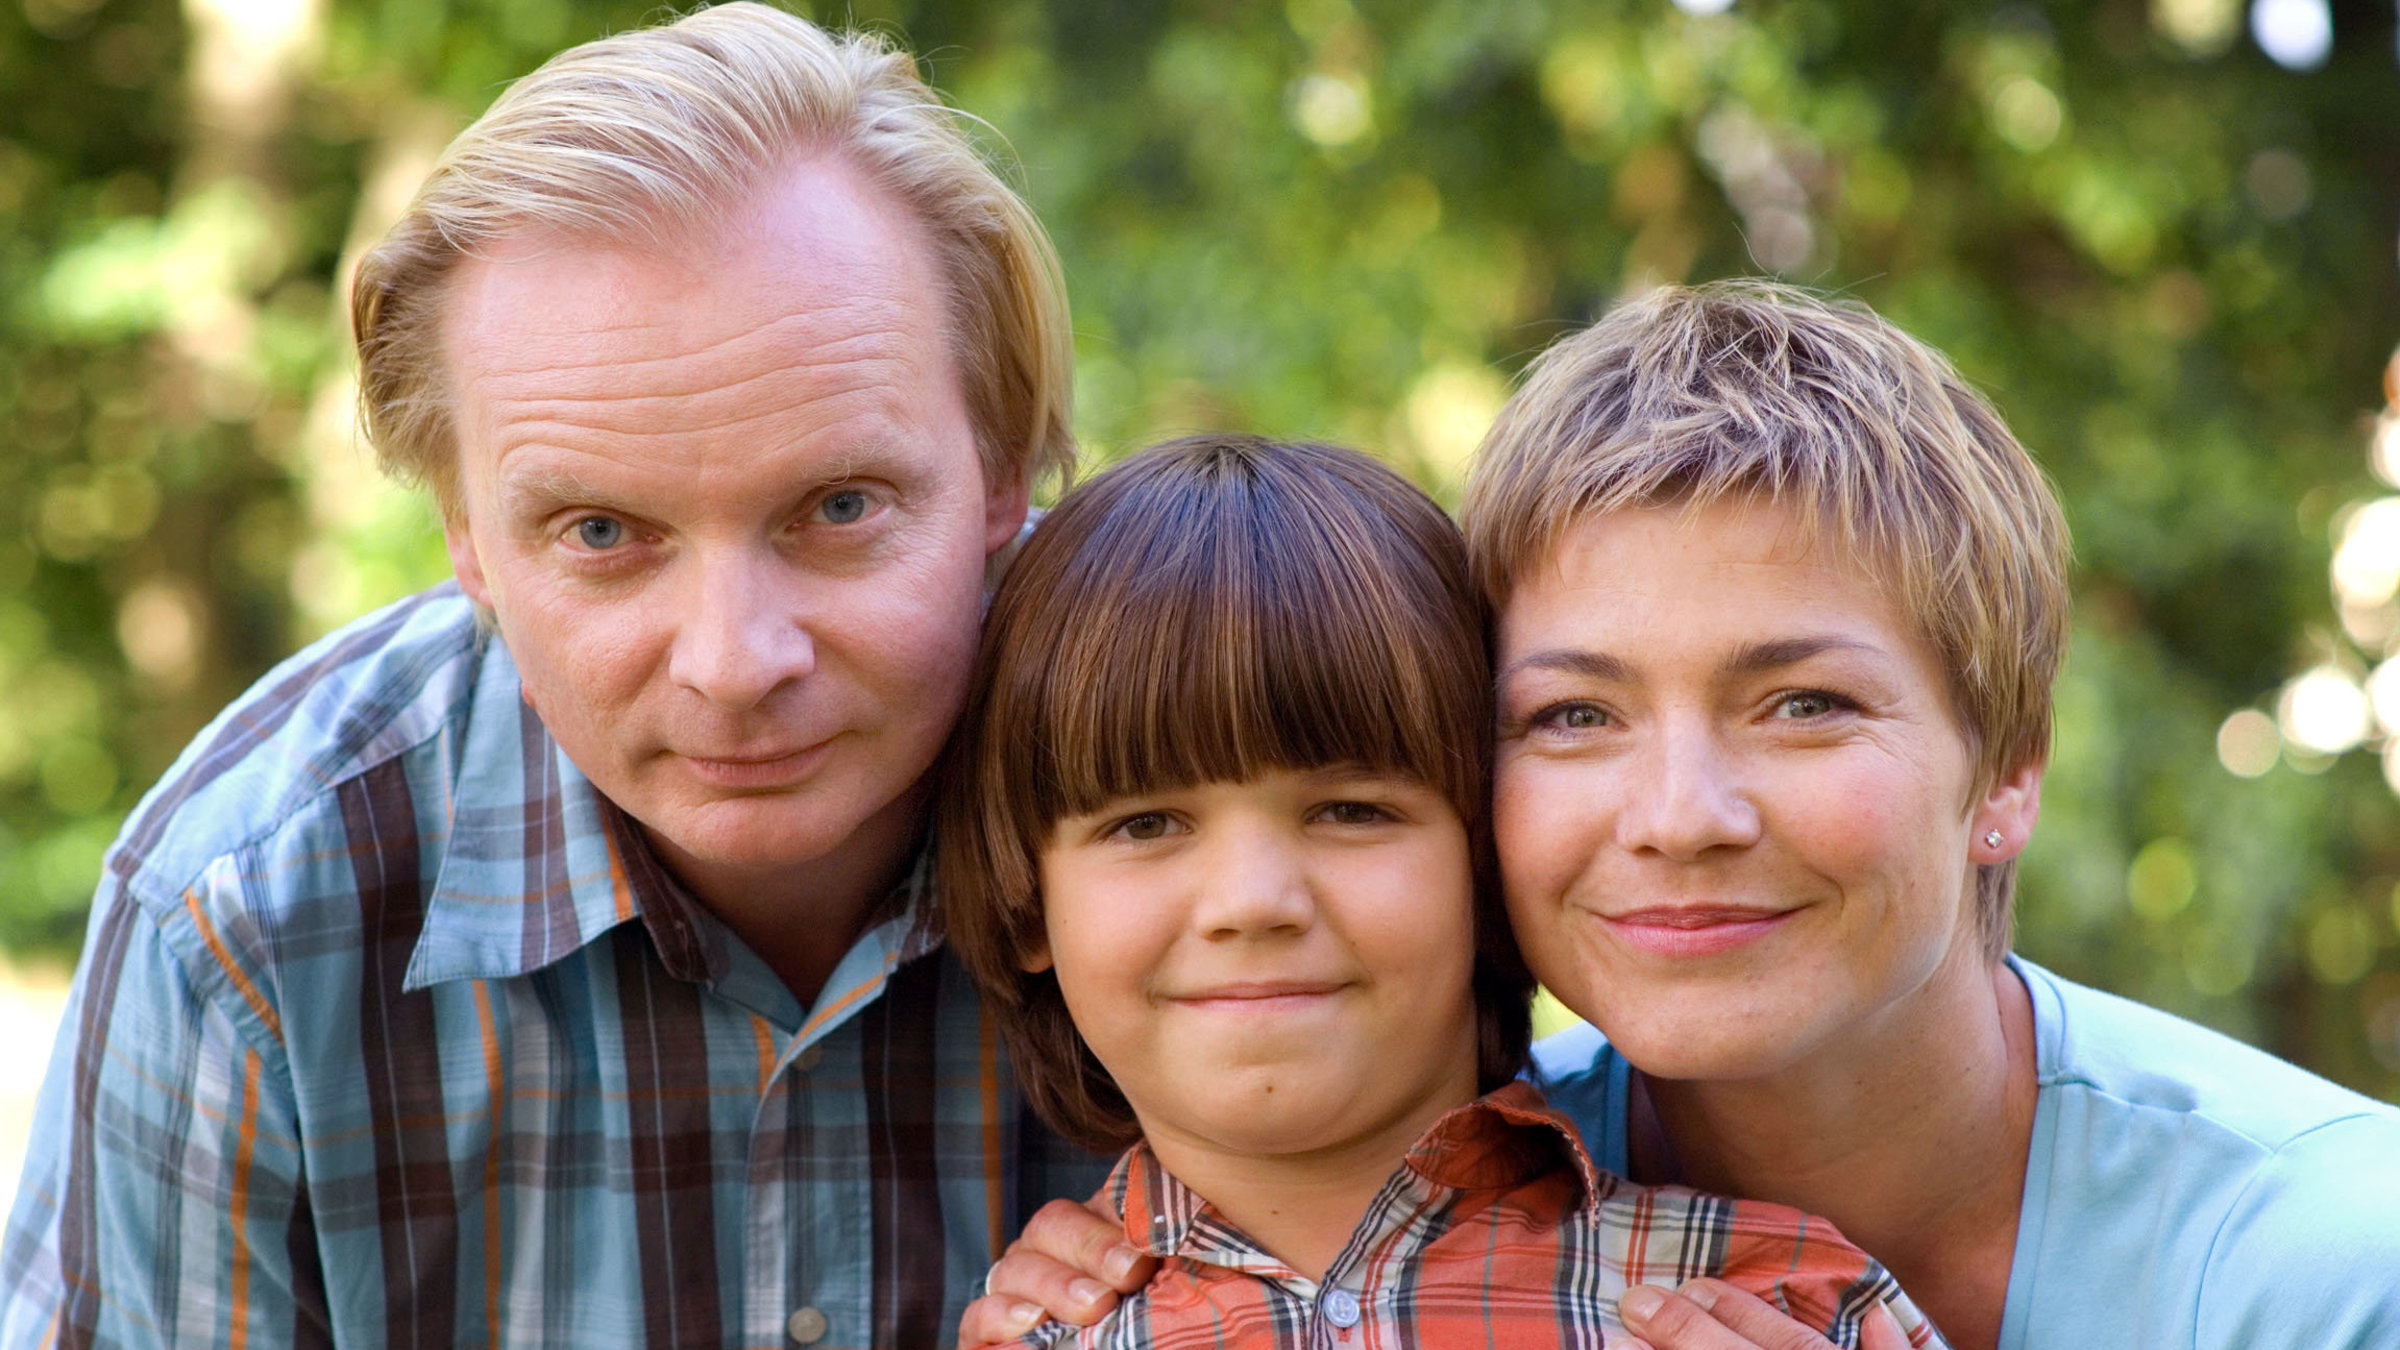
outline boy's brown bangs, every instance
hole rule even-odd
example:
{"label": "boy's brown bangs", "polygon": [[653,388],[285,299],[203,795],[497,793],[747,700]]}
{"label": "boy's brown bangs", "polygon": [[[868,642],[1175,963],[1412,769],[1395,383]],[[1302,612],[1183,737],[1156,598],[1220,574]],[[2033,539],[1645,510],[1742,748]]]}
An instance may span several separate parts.
{"label": "boy's brown bangs", "polygon": [[[1112,799],[1171,786],[1250,779],[1267,770],[1350,764],[1412,776],[1443,791],[1470,820],[1481,816],[1479,754],[1489,723],[1482,635],[1453,617],[1478,611],[1474,595],[1457,593],[1424,559],[1463,549],[1429,502],[1371,519],[1354,500],[1277,461],[1222,455],[1194,461],[1165,461],[1170,472],[1139,474],[1097,509],[1090,536],[1057,589],[1078,598],[1073,614],[1058,613],[1051,658],[1027,673],[1038,684],[1018,706],[1031,713],[1040,769],[1024,787],[1042,824],[1096,810]],[[1426,518],[1418,539],[1394,538],[1394,523]],[[1387,494],[1384,483],[1353,482],[1349,488]],[[1194,477],[1216,480],[1196,492]]]}

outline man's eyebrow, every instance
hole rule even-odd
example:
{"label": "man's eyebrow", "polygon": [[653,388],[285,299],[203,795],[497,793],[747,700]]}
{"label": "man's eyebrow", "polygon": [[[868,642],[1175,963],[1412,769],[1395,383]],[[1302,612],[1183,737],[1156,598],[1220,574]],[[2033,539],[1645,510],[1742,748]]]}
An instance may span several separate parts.
{"label": "man's eyebrow", "polygon": [[1782,669],[1831,651],[1876,651],[1871,644],[1850,638],[1832,635],[1820,635],[1771,639],[1748,644],[1737,650],[1724,667],[1729,674],[1746,675]]}
{"label": "man's eyebrow", "polygon": [[1554,648],[1534,652],[1510,662],[1499,672],[1498,681],[1504,682],[1521,672],[1529,670],[1544,670],[1605,681],[1624,681],[1630,679],[1630,666],[1622,659],[1607,653],[1575,648]]}
{"label": "man's eyebrow", "polygon": [[513,514],[537,514],[570,505],[623,509],[625,504],[617,495],[569,471],[550,465],[537,465],[520,468],[502,469],[497,493],[504,510]]}

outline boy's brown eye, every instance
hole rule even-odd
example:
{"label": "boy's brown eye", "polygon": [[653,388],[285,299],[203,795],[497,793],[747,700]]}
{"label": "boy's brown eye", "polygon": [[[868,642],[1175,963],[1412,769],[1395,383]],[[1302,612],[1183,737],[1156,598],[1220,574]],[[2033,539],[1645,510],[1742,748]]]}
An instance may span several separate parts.
{"label": "boy's brown eye", "polygon": [[1129,840],[1153,840],[1164,836],[1167,832],[1169,823],[1165,814],[1153,812],[1131,817],[1121,824],[1120,829]]}
{"label": "boy's brown eye", "polygon": [[1335,823],[1346,825],[1361,825],[1375,823],[1385,818],[1380,808],[1368,803],[1351,801],[1333,803],[1326,808],[1326,816]]}

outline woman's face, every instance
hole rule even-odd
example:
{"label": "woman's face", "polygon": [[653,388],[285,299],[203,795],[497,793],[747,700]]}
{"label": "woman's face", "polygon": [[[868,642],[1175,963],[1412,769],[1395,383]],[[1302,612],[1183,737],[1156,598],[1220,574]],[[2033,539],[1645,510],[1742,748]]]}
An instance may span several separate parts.
{"label": "woman's face", "polygon": [[1496,831],[1512,920],[1535,975],[1649,1075],[1675,1079],[1740,1080],[1794,1069],[1826,1051],[1887,1049],[1930,1030],[1918,1013],[1943,1006],[1947,980],[1988,977],[1973,911],[1974,864],[2014,857],[2034,819],[2039,769],[2021,771],[1982,793],[1937,654],[1867,574],[1814,547],[1800,522],[1768,503],[1724,502],[1692,513],[1678,507],[1620,511],[1585,521],[1521,581],[1500,618]]}

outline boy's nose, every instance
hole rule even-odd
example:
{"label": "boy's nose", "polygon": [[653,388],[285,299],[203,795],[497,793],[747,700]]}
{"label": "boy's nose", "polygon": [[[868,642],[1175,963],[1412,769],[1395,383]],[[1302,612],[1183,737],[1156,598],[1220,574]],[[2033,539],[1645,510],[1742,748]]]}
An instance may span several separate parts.
{"label": "boy's nose", "polygon": [[1269,830],[1224,831],[1202,861],[1197,880],[1201,895],[1195,909],[1195,926],[1211,940],[1280,932],[1304,932],[1314,920],[1316,905],[1304,855],[1296,842]]}

